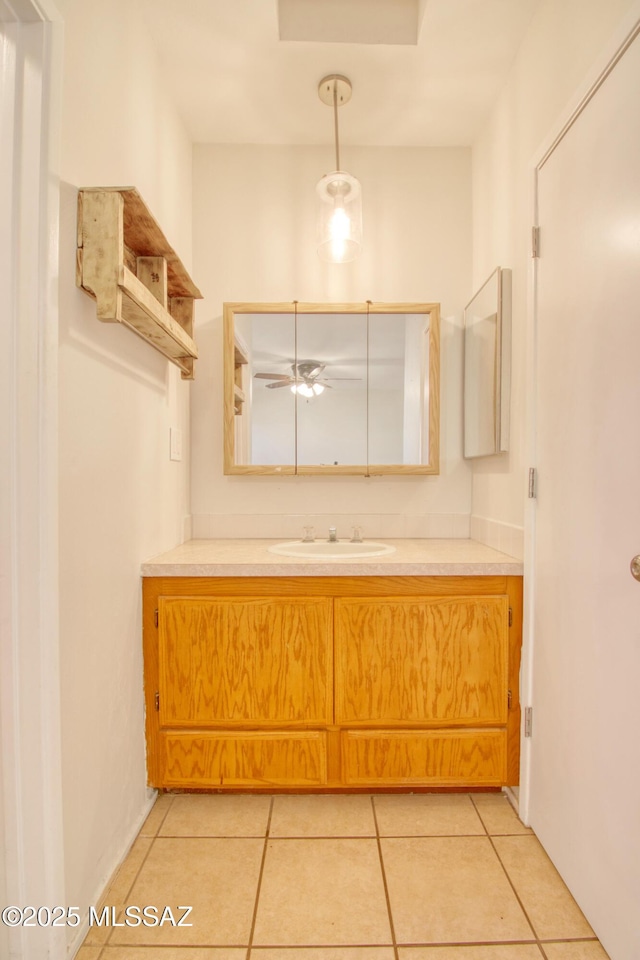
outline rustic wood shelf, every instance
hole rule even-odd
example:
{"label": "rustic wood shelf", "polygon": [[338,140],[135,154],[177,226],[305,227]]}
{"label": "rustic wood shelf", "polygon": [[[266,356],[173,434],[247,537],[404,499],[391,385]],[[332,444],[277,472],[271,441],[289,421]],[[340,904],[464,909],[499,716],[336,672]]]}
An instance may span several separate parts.
{"label": "rustic wood shelf", "polygon": [[102,321],[123,323],[150,343],[180,369],[183,379],[193,379],[193,361],[199,356],[193,337],[194,301],[202,296],[136,189],[131,187],[80,189],[78,198],[77,284],[96,300],[97,317]]}
{"label": "rustic wood shelf", "polygon": [[243,411],[243,405],[246,401],[245,376],[242,369],[249,363],[248,354],[248,350],[237,332],[234,341],[234,411],[235,415],[241,415]]}

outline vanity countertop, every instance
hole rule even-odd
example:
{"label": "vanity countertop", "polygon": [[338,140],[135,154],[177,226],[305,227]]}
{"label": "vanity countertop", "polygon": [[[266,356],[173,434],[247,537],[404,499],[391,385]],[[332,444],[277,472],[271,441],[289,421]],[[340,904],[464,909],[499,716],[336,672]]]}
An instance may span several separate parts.
{"label": "vanity countertop", "polygon": [[380,541],[396,547],[394,554],[366,558],[308,559],[278,555],[268,551],[268,547],[281,541],[261,539],[238,539],[218,540],[196,539],[187,542],[142,564],[142,577],[228,577],[409,576],[470,576],[495,575],[522,576],[523,562],[477,541],[461,539],[389,539]]}

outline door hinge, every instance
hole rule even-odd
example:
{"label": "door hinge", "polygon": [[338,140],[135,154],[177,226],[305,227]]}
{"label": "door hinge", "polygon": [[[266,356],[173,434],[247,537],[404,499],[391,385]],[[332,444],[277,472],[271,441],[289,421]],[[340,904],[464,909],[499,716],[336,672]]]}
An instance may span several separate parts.
{"label": "door hinge", "polygon": [[531,254],[532,258],[536,259],[540,257],[540,226],[532,226],[532,250]]}
{"label": "door hinge", "polygon": [[508,710],[512,709],[512,692],[509,688],[507,696]]}
{"label": "door hinge", "polygon": [[524,708],[524,734],[525,738],[530,738],[532,735],[532,707],[529,706]]}
{"label": "door hinge", "polygon": [[156,711],[159,711],[160,701],[160,696],[158,691],[156,691],[155,696],[155,707]]}
{"label": "door hinge", "polygon": [[529,469],[528,486],[528,498],[532,499],[536,498],[537,494],[536,485],[536,471],[533,467]]}
{"label": "door hinge", "polygon": [[508,625],[510,628],[513,624],[513,611],[511,607],[509,607],[508,612]]}
{"label": "door hinge", "polygon": [[154,614],[154,620],[156,629],[159,625],[159,613],[158,609],[155,609]]}

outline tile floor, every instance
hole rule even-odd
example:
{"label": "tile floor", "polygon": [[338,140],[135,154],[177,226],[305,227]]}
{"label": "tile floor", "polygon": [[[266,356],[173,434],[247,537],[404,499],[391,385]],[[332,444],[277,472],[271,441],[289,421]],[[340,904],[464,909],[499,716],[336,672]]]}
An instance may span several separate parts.
{"label": "tile floor", "polygon": [[543,960],[607,960],[607,955],[532,832],[521,824],[505,796],[497,794],[432,795],[161,795],[98,908],[112,906],[121,922],[125,905],[170,907],[176,922],[184,905],[194,908],[187,920],[193,926],[92,926],[76,960]]}

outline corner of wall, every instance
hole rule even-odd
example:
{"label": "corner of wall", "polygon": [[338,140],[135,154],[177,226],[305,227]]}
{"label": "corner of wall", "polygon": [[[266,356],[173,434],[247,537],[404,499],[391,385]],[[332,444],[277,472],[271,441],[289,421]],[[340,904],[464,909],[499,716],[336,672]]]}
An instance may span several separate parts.
{"label": "corner of wall", "polygon": [[505,523],[473,514],[470,519],[470,534],[471,538],[509,555],[520,561],[524,561],[524,528],[516,525]]}

